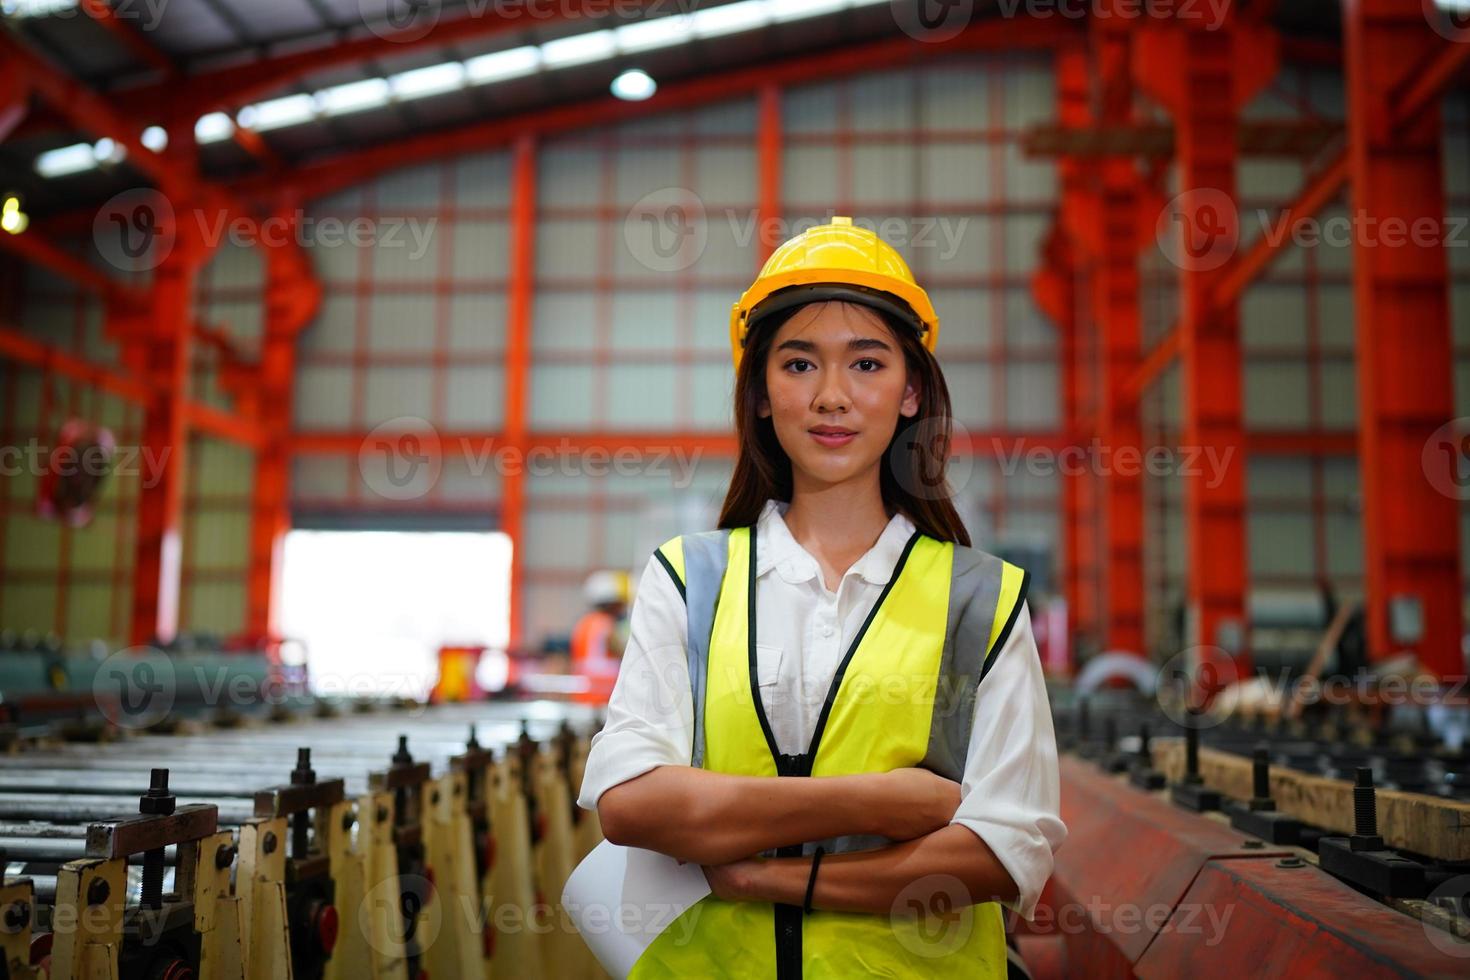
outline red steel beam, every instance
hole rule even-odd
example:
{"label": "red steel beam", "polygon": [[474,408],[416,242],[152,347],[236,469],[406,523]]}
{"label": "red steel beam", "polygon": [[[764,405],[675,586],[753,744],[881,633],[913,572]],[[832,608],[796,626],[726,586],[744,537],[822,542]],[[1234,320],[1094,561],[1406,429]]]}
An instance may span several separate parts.
{"label": "red steel beam", "polygon": [[[1260,235],[1247,251],[1236,257],[1223,272],[1216,287],[1215,301],[1222,304],[1237,300],[1292,243],[1290,229],[1298,223],[1315,215],[1335,200],[1349,181],[1351,172],[1348,149],[1344,147],[1312,175],[1294,200],[1283,208],[1268,231]],[[1396,132],[1413,124],[1423,110],[1434,105],[1455,82],[1470,61],[1470,44],[1445,44],[1429,58],[1428,68],[1410,70],[1394,88],[1390,99],[1391,125]],[[1156,380],[1179,350],[1179,327],[1177,323],[1136,372],[1130,384],[1134,391],[1140,393]]]}
{"label": "red steel beam", "polygon": [[167,55],[147,39],[136,25],[120,16],[118,12],[104,0],[80,0],[80,9],[108,32],[135,56],[163,74],[167,80],[173,80],[178,74],[177,68]]}
{"label": "red steel beam", "polygon": [[289,528],[290,443],[298,334],[316,314],[322,294],[309,258],[297,243],[294,224],[300,211],[288,206],[273,218],[286,233],[264,245],[266,274],[264,336],[258,374],[258,412],[262,441],[255,458],[252,491],[245,630],[254,637],[269,638],[280,636],[278,598],[284,540]]}
{"label": "red steel beam", "polygon": [[67,76],[6,33],[0,31],[0,61],[33,89],[36,94],[82,129],[97,137],[109,137],[126,148],[128,163],[154,181],[168,193],[188,197],[196,184],[195,176],[172,156],[154,153],[141,144],[143,124],[119,111],[118,106],[104,98],[84,84]]}
{"label": "red steel beam", "polygon": [[760,88],[758,99],[758,125],[756,137],[758,162],[758,197],[756,253],[756,272],[760,269],[779,243],[771,240],[763,231],[768,221],[774,221],[782,217],[781,196],[781,179],[783,148],[781,125],[781,88],[773,83]]}
{"label": "red steel beam", "polygon": [[32,228],[18,235],[0,233],[0,247],[26,262],[43,267],[57,275],[105,298],[135,304],[143,302],[143,293],[109,277],[96,267],[64,250]]}
{"label": "red steel beam", "polygon": [[[1062,217],[1086,208],[1088,167],[1079,160],[1064,158],[1059,162],[1061,201],[1043,253],[1043,263],[1032,280],[1032,293],[1037,306],[1057,325],[1064,425],[1074,439],[1082,439],[1082,402],[1085,375],[1079,352],[1079,257]],[[1064,542],[1063,587],[1072,634],[1099,638],[1096,582],[1101,573],[1095,515],[1094,476],[1070,470],[1062,482],[1061,513]],[[1058,122],[1068,126],[1084,126],[1091,120],[1088,52],[1081,44],[1060,48],[1055,55]]]}
{"label": "red steel beam", "polygon": [[[508,144],[524,134],[543,136],[717,102],[760,91],[765,85],[785,86],[929,60],[944,52],[1046,49],[1078,38],[1080,29],[1066,18],[978,21],[947,41],[925,43],[906,37],[847,47],[829,53],[797,55],[771,64],[720,72],[662,85],[651,99],[633,103],[610,96],[469,125],[326,158],[298,168],[286,182],[305,200],[314,199],[394,169]],[[268,196],[283,189],[282,179],[250,178],[233,185],[241,193]]]}
{"label": "red steel beam", "polygon": [[[1365,218],[1353,239],[1361,477],[1363,498],[1368,633],[1371,657],[1383,659],[1411,649],[1425,668],[1441,676],[1463,673],[1458,501],[1427,480],[1423,460],[1427,439],[1455,415],[1447,262],[1442,236],[1409,236],[1391,245],[1385,221],[1442,228],[1445,216],[1440,110],[1416,97],[1417,112],[1411,123],[1398,125],[1393,96],[1396,83],[1432,59],[1441,40],[1426,29],[1419,0],[1348,0],[1343,4],[1353,213]],[[1391,611],[1406,607],[1422,628],[1399,633],[1392,626]]]}
{"label": "red steel beam", "polygon": [[[1094,281],[1090,298],[1102,353],[1098,411],[1100,440],[1115,451],[1142,451],[1142,437],[1139,404],[1127,389],[1127,379],[1139,359],[1141,341],[1140,262],[1143,195],[1135,160],[1124,157],[1103,160],[1094,173],[1099,223]],[[1115,468],[1102,476],[1100,488],[1104,555],[1102,582],[1104,641],[1108,649],[1143,653],[1145,580],[1143,546],[1143,474]],[[1100,74],[1100,123],[1126,125],[1133,121],[1133,88],[1130,76],[1131,36],[1122,19],[1095,21],[1094,48]]]}
{"label": "red steel beam", "polygon": [[133,376],[93,363],[35,339],[12,327],[0,327],[0,358],[8,359],[71,378],[136,404],[145,404],[150,396],[148,386]]}
{"label": "red steel beam", "polygon": [[[1252,671],[1248,648],[1244,434],[1242,420],[1242,371],[1238,303],[1216,304],[1214,296],[1219,269],[1187,252],[1180,256],[1181,326],[1179,344],[1182,372],[1183,444],[1232,461],[1213,481],[1197,477],[1185,480],[1184,503],[1188,556],[1189,644],[1199,649],[1195,663],[1248,677]],[[1197,22],[1151,22],[1141,30],[1134,51],[1134,73],[1140,85],[1172,114],[1177,130],[1177,158],[1180,191],[1217,194],[1238,202],[1236,137],[1240,108],[1276,74],[1277,57],[1273,32],[1231,19],[1218,30],[1203,30]],[[1233,663],[1224,663],[1218,649],[1233,657]]]}
{"label": "red steel beam", "polygon": [[173,250],[155,272],[143,335],[131,342],[149,388],[141,442],[161,460],[159,479],[141,488],[138,495],[130,641],[134,645],[148,644],[156,638],[166,642],[177,634],[182,564],[182,536],[188,427],[191,419],[209,425],[211,420],[191,409],[185,399],[192,348],[191,314],[197,276],[208,252],[193,222],[179,221]]}
{"label": "red steel beam", "polygon": [[[537,149],[534,137],[525,134],[515,143],[511,183],[510,262],[508,287],[504,417],[506,442],[512,449],[523,453],[527,448],[530,371],[530,342],[535,284],[535,253],[537,174]],[[510,646],[520,645],[524,626],[524,589],[527,543],[525,532],[525,467],[515,467],[502,476],[501,528],[512,540],[510,585]]]}
{"label": "red steel beam", "polygon": [[0,77],[0,142],[4,142],[26,120],[29,110],[30,89],[17,74],[8,73]]}

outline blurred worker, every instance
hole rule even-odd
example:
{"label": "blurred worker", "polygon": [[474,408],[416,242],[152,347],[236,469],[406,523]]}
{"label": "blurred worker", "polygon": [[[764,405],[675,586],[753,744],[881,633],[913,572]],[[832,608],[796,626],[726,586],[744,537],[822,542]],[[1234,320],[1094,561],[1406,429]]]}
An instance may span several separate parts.
{"label": "blurred worker", "polygon": [[590,575],[584,585],[584,596],[591,609],[577,622],[571,637],[570,654],[572,671],[588,680],[590,687],[576,699],[596,703],[607,703],[616,680],[626,639],[625,616],[630,596],[629,577],[624,571],[600,570]]}

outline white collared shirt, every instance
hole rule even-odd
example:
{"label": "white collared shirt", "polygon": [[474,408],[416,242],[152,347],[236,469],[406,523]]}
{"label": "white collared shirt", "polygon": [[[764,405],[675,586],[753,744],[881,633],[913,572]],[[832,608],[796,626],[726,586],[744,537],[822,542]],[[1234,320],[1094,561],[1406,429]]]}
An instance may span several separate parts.
{"label": "white collared shirt", "polygon": [[[757,669],[760,692],[778,749],[796,755],[808,748],[825,696],[844,653],[887,583],[915,526],[905,515],[895,514],[872,547],[845,572],[835,594],[826,589],[818,562],[793,538],[783,518],[788,504],[768,499],[756,524]],[[977,693],[974,723],[962,781],[962,801],[954,820],[982,838],[1016,882],[1020,898],[1011,906],[1029,920],[1053,865],[1053,853],[1068,833],[1059,816],[1060,798],[1057,752],[1051,714],[1028,611],[1023,607],[1008,638]],[[689,765],[692,748],[692,701],[686,655],[686,612],[677,587],[656,557],[645,566],[630,618],[630,632],[603,730],[593,737],[578,804],[592,810],[605,790],[662,765]]]}

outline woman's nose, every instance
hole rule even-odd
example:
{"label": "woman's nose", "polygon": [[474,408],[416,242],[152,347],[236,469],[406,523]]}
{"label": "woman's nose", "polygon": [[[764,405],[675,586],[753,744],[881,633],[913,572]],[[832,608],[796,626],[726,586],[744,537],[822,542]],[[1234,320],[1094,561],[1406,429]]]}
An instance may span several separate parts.
{"label": "woman's nose", "polygon": [[838,372],[831,372],[818,389],[815,401],[815,409],[819,412],[846,412],[850,404],[850,399],[845,389],[840,383]]}

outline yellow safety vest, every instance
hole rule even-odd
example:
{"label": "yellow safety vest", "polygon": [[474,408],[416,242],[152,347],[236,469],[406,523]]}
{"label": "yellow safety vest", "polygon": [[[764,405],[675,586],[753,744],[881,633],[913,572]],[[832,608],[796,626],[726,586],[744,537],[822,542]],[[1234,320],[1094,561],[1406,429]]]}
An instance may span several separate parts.
{"label": "yellow safety vest", "polygon": [[[684,596],[689,618],[689,662],[695,709],[693,765],[720,772],[760,776],[816,776],[880,772],[920,765],[958,781],[963,773],[977,688],[1018,616],[1029,579],[1023,570],[986,553],[915,533],[907,543],[888,583],[839,665],[806,754],[785,756],[777,750],[756,682],[755,528],[751,527],[684,536],[663,544],[656,554]],[[848,978],[861,975],[983,978],[1006,976],[1006,951],[1001,909],[995,901],[959,906],[946,916],[922,918],[819,911],[804,916],[798,907],[758,902],[725,902],[709,896],[684,912],[649,945],[630,972],[632,977]],[[861,850],[889,843],[881,838],[847,837],[780,848],[776,856],[810,855],[819,844],[831,851]]]}

